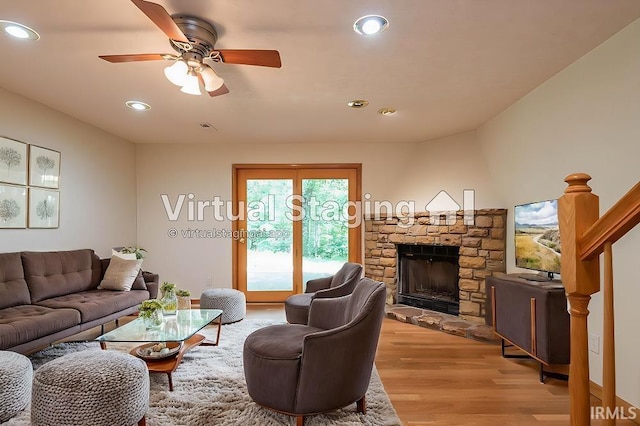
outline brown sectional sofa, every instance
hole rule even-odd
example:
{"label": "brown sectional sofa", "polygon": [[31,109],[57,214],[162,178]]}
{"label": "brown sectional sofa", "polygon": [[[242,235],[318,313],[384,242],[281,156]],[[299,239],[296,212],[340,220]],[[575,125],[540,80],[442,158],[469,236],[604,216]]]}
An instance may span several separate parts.
{"label": "brown sectional sofa", "polygon": [[109,264],[109,259],[101,259],[90,249],[69,251],[5,253],[0,255],[0,350],[28,353],[61,339],[138,311],[137,306],[143,301],[157,296],[159,278],[157,274],[140,272],[130,291],[123,292],[97,289]]}

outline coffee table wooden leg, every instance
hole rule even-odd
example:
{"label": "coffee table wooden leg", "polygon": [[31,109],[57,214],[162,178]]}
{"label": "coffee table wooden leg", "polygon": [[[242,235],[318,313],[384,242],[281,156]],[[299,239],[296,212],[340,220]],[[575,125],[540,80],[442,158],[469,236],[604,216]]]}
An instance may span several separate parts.
{"label": "coffee table wooden leg", "polygon": [[207,339],[202,342],[201,345],[206,346],[218,346],[220,338],[220,336],[222,325],[222,315],[220,315],[217,320],[218,327],[216,341],[214,342]]}
{"label": "coffee table wooden leg", "polygon": [[106,350],[106,343],[101,341],[100,344],[100,346],[102,350]]}
{"label": "coffee table wooden leg", "polygon": [[220,315],[218,319],[218,325],[217,336],[215,345],[216,347],[219,343],[221,330],[222,324],[222,315]]}
{"label": "coffee table wooden leg", "polygon": [[168,376],[169,390],[172,391],[174,390],[173,385],[172,379],[172,375],[171,372],[168,372],[167,375]]}

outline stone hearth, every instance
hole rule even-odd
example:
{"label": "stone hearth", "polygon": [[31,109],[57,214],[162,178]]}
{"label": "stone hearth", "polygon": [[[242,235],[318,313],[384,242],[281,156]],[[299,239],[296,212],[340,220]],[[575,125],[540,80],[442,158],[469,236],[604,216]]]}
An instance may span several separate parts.
{"label": "stone hearth", "polygon": [[491,326],[470,321],[467,321],[459,317],[443,313],[402,305],[386,306],[386,317],[430,329],[439,331],[488,343],[499,344],[501,339],[494,332]]}
{"label": "stone hearth", "polygon": [[497,272],[505,272],[505,231],[506,209],[485,209],[474,211],[474,225],[464,225],[464,211],[458,211],[454,220],[448,216],[446,221],[442,216],[430,217],[428,212],[415,213],[409,218],[400,218],[390,215],[379,217],[365,217],[365,276],[385,282],[388,291],[387,304],[392,305],[397,302],[397,244],[439,244],[459,247],[459,316],[471,321],[479,323],[484,322],[486,294],[485,278]]}

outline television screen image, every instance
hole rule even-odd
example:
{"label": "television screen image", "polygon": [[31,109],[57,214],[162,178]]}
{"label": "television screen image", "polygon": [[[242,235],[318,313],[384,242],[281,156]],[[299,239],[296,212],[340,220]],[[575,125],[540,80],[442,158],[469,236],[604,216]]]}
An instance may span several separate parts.
{"label": "television screen image", "polygon": [[515,206],[515,254],[517,267],[551,273],[560,273],[560,260],[561,246],[558,219],[557,199],[544,201]]}

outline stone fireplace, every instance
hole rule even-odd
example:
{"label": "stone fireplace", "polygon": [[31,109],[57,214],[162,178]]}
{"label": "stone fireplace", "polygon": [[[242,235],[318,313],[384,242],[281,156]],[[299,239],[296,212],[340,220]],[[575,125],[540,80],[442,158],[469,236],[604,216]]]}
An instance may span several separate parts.
{"label": "stone fireplace", "polygon": [[[365,217],[365,276],[384,282],[387,287],[387,301],[389,305],[400,303],[457,315],[476,322],[484,322],[486,295],[485,278],[496,272],[505,272],[505,231],[506,209],[475,210],[473,224],[465,225],[463,211],[458,211],[454,219],[449,216],[446,221],[440,216],[430,217],[428,212],[415,213],[410,219],[390,215],[381,217]],[[446,272],[448,277],[457,266],[457,289],[442,290],[451,284],[452,279],[437,275]],[[405,277],[414,280],[414,284],[405,284]],[[429,302],[415,301],[416,294]],[[457,265],[451,264],[456,253]],[[414,297],[406,297],[407,293],[414,293]],[[435,253],[444,253],[441,258]],[[427,289],[428,285],[436,289]]]}

